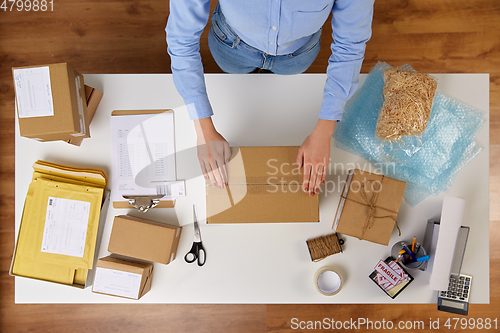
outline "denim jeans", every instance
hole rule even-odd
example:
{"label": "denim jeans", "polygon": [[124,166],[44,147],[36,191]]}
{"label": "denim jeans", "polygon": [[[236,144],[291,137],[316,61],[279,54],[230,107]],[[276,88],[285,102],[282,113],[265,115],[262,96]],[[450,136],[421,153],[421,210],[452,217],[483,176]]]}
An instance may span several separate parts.
{"label": "denim jeans", "polygon": [[208,38],[209,47],[213,57],[220,68],[226,73],[239,74],[249,73],[258,68],[272,71],[273,73],[286,75],[303,73],[311,65],[319,53],[320,47],[320,43],[321,29],[312,35],[309,41],[293,53],[282,55],[273,56],[266,53],[245,43],[232,29],[227,23],[220,9],[218,3],[212,16],[212,23]]}

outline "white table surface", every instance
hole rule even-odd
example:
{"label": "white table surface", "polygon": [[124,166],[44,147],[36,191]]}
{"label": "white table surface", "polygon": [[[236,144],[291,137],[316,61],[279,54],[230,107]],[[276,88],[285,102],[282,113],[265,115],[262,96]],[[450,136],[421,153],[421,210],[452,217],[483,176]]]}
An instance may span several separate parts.
{"label": "white table surface", "polygon": [[[176,150],[184,156],[177,161],[177,178],[186,180],[187,197],[178,199],[174,209],[153,209],[144,215],[134,210],[109,208],[100,250],[99,257],[108,255],[107,248],[114,215],[128,214],[185,226],[179,245],[177,258],[169,265],[156,264],[151,291],[138,301],[91,293],[91,288],[81,289],[40,281],[16,277],[15,294],[16,303],[302,303],[436,303],[436,292],[428,288],[430,273],[413,270],[409,273],[416,279],[394,300],[385,295],[368,277],[378,261],[390,255],[391,245],[400,240],[410,240],[414,235],[422,241],[427,220],[439,217],[443,195],[430,197],[413,208],[403,201],[398,218],[402,234],[400,238],[395,227],[388,247],[346,236],[344,253],[331,256],[319,262],[311,262],[305,240],[330,233],[339,198],[339,189],[320,195],[320,223],[277,224],[206,225],[203,220],[200,225],[203,242],[207,252],[207,263],[202,267],[184,262],[183,257],[192,245],[193,238],[191,206],[196,203],[199,218],[204,219],[205,205],[204,181],[196,159],[194,127],[169,74],[127,75],[85,74],[85,83],[99,89],[104,95],[91,126],[92,139],[85,139],[79,148],[59,141],[43,143],[20,137],[16,124],[16,231],[19,226],[24,200],[33,170],[31,165],[38,159],[70,165],[102,168],[109,174],[111,169],[110,150],[110,115],[113,110],[161,109],[172,108],[175,112]],[[323,87],[326,78],[325,74],[308,74],[292,76],[280,76],[268,74],[233,75],[213,74],[206,76],[207,89],[215,112],[214,123],[232,146],[300,145],[315,126],[317,113],[321,104]],[[488,120],[476,138],[483,151],[460,171],[448,194],[465,199],[467,203],[463,224],[472,227],[461,272],[474,276],[470,298],[471,303],[489,303],[489,138],[489,124]],[[489,108],[489,74],[435,74],[439,81],[438,91],[483,111],[487,120]],[[324,266],[334,266],[344,278],[343,289],[333,297],[320,295],[313,283],[313,275]],[[373,167],[363,159],[334,147],[332,138],[331,162],[338,166],[326,177],[337,185],[352,164],[368,170]],[[342,170],[339,163],[344,163],[346,170]],[[361,75],[361,83],[367,75]]]}

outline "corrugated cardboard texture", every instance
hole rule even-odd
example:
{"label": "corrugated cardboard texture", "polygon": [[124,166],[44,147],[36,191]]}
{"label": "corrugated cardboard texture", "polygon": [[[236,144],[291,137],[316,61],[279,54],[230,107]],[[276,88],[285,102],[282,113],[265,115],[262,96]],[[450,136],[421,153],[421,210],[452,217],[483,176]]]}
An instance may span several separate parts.
{"label": "corrugated cardboard texture", "polygon": [[[402,201],[406,186],[406,182],[356,169],[354,172],[349,190],[342,210],[337,212],[341,216],[336,230],[337,232],[384,245],[388,245],[394,226],[398,211]],[[373,203],[374,208],[373,217],[369,222],[370,207],[363,195],[363,187],[367,198],[370,202],[374,191],[378,191],[378,198]],[[376,184],[379,182],[383,182],[379,192],[378,184],[372,188],[372,184]]]}
{"label": "corrugated cardboard texture", "polygon": [[[98,267],[110,269],[138,274],[142,275],[141,282],[137,299],[139,299],[144,295],[151,289],[151,285],[154,266],[153,263],[135,261],[127,259],[117,257],[113,255],[98,259],[97,266]],[[95,292],[94,290],[91,291]]]}
{"label": "corrugated cardboard texture", "polygon": [[317,194],[312,197],[302,191],[302,169],[297,169],[295,163],[299,147],[231,147],[231,161],[227,164],[228,180],[228,186],[221,190],[214,188],[207,182],[206,187],[207,223],[264,223],[287,222],[319,222],[319,198]]}
{"label": "corrugated cardboard texture", "polygon": [[[54,116],[26,118],[19,118],[20,135],[29,138],[38,138],[44,141],[51,141],[60,140],[67,141],[75,137],[71,134],[79,134],[81,130],[77,88],[75,80],[78,75],[80,82],[80,91],[81,101],[84,113],[86,113],[87,106],[85,100],[85,92],[83,76],[66,63],[45,65],[20,67],[11,69],[49,66],[54,112]],[[83,137],[89,137],[89,121],[86,121],[85,134]]]}
{"label": "corrugated cardboard texture", "polygon": [[125,215],[115,217],[108,247],[109,252],[135,258],[159,263],[166,264],[175,259],[176,252],[182,229],[182,227],[174,226],[163,223],[148,220]]}

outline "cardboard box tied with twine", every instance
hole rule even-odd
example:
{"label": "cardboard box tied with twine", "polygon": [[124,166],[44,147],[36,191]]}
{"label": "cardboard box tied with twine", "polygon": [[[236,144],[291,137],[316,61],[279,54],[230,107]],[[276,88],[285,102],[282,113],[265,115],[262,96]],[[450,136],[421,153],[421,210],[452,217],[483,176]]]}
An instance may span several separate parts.
{"label": "cardboard box tied with twine", "polygon": [[341,196],[334,221],[333,228],[336,232],[356,237],[360,239],[384,245],[388,245],[395,223],[401,235],[397,221],[397,217],[406,187],[406,182],[360,170],[356,169],[349,171],[345,185],[343,190]]}

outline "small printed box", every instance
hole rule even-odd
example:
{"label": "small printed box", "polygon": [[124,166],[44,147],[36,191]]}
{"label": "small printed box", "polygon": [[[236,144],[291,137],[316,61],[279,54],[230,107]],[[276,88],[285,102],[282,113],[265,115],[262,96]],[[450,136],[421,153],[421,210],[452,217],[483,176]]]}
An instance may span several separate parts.
{"label": "small printed box", "polygon": [[393,299],[399,295],[413,280],[413,277],[402,267],[397,263],[393,257],[389,257],[384,260],[380,260],[375,267],[373,272],[369,276],[371,280],[375,282],[387,295]]}
{"label": "small printed box", "polygon": [[139,299],[147,293],[151,288],[152,276],[154,267],[153,263],[143,262],[120,258],[112,255],[98,259],[92,291],[98,293],[127,298],[134,299]]}
{"label": "small printed box", "polygon": [[115,216],[108,247],[108,251],[112,253],[139,259],[163,264],[167,264],[175,259],[177,249],[182,229],[182,227],[170,225],[165,223],[157,222],[145,219],[133,217],[128,215]]}

